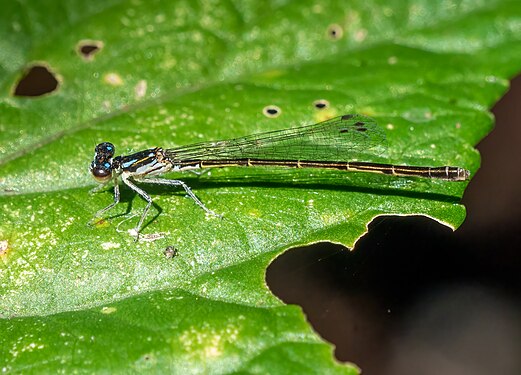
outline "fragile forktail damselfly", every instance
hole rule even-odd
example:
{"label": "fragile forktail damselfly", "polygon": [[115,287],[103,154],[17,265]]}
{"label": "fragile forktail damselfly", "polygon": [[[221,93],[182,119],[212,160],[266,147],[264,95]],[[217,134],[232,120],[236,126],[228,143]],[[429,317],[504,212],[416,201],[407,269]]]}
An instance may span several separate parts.
{"label": "fragile forktail damselfly", "polygon": [[334,169],[348,171],[372,172],[398,176],[411,176],[452,181],[463,181],[469,178],[470,172],[460,167],[449,166],[433,167],[398,165],[359,161],[362,156],[378,153],[377,149],[385,143],[385,135],[373,119],[359,114],[336,117],[316,124],[287,129],[256,134],[234,139],[212,142],[204,142],[168,149],[157,147],[127,155],[114,157],[115,149],[113,144],[106,142],[98,144],[95,149],[95,155],[90,167],[90,172],[97,181],[104,184],[113,181],[114,185],[114,202],[96,213],[97,218],[119,203],[120,196],[118,179],[146,200],[147,204],[135,229],[136,241],[139,237],[139,232],[152,202],[151,197],[134,182],[138,182],[182,187],[195,202],[208,213],[219,216],[204,205],[183,181],[155,177],[166,172],[237,166],[250,167],[256,166]]}

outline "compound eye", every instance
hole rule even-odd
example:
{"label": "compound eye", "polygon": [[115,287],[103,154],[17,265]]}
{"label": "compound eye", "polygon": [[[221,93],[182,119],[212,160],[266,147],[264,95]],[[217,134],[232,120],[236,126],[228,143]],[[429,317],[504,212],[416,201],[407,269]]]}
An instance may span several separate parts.
{"label": "compound eye", "polygon": [[112,174],[110,169],[105,168],[101,166],[91,168],[91,172],[94,178],[99,182],[104,182],[108,181],[111,177]]}
{"label": "compound eye", "polygon": [[98,155],[102,155],[108,158],[112,158],[113,157],[115,152],[115,148],[113,144],[109,142],[104,142],[99,144],[98,144],[95,149],[96,154]]}

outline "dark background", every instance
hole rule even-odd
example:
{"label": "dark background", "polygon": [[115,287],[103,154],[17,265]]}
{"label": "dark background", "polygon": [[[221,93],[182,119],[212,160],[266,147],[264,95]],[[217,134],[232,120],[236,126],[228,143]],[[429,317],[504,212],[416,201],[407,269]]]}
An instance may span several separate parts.
{"label": "dark background", "polygon": [[496,119],[496,129],[478,145],[482,158],[482,167],[472,179],[463,199],[468,218],[459,229],[455,232],[430,219],[419,217],[386,217],[375,220],[370,226],[369,233],[360,240],[352,253],[341,246],[325,243],[287,251],[271,264],[267,273],[267,282],[272,291],[286,303],[299,304],[315,329],[322,337],[336,346],[335,355],[341,361],[355,362],[368,375],[442,374],[446,375],[521,374],[521,233],[521,188],[521,76],[513,80],[511,90],[493,109]]}

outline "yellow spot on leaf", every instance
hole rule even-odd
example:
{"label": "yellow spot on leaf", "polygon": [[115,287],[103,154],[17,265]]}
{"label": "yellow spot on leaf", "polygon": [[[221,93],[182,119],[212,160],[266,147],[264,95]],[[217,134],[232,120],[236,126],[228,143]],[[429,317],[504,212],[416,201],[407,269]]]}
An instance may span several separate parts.
{"label": "yellow spot on leaf", "polygon": [[119,75],[116,73],[106,73],[104,77],[104,82],[112,86],[120,86],[124,84],[123,80],[120,75]]}
{"label": "yellow spot on leaf", "polygon": [[106,314],[111,314],[117,311],[117,308],[113,307],[104,307],[101,309],[101,313]]}

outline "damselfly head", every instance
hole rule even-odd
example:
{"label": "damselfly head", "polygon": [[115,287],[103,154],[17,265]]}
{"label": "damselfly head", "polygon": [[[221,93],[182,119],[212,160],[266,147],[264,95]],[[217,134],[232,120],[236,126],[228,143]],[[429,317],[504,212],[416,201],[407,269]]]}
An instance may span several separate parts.
{"label": "damselfly head", "polygon": [[111,179],[112,173],[112,158],[114,155],[115,149],[114,145],[108,142],[104,142],[97,145],[95,149],[94,159],[91,164],[89,169],[93,176],[98,182],[102,183],[106,182]]}

